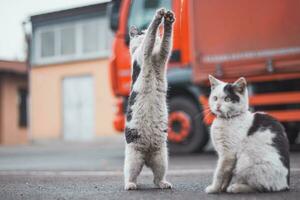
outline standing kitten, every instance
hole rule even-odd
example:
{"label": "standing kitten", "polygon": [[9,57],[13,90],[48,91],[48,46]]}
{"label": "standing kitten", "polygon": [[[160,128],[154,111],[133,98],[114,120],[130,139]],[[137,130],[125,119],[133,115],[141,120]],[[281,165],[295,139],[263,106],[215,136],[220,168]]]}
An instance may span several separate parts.
{"label": "standing kitten", "polygon": [[[125,160],[124,167],[125,190],[132,190],[137,189],[136,180],[142,169],[143,165],[150,167],[154,175],[154,184],[161,188],[171,188],[172,186],[165,178],[168,165],[167,137],[168,119],[168,114],[166,98],[167,91],[166,70],[166,65],[170,56],[172,41],[172,25],[175,19],[173,13],[170,11],[165,12],[165,9],[159,9],[156,13],[146,32],[139,32],[135,27],[131,27],[130,34],[130,51],[132,59],[132,81],[127,113],[125,134],[126,138]],[[164,31],[162,40],[158,37],[157,30],[161,23],[164,17]]]}
{"label": "standing kitten", "polygon": [[[280,191],[289,189],[289,176],[290,172],[289,163],[289,145],[285,131],[281,124],[272,117],[264,113],[252,113],[248,111],[249,107],[248,102],[248,94],[246,86],[246,80],[242,77],[232,84],[223,82],[209,75],[211,87],[211,94],[209,98],[209,103],[211,111],[217,116],[211,127],[211,138],[219,158],[212,184],[205,189],[206,193],[216,193],[226,191],[230,193],[261,192]],[[228,187],[233,176],[235,182]]]}

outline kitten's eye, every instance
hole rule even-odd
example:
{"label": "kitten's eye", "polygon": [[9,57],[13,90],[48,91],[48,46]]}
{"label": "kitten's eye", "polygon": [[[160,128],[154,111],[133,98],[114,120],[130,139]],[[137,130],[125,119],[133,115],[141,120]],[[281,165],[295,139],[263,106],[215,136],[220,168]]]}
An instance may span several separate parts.
{"label": "kitten's eye", "polygon": [[217,96],[213,96],[213,100],[216,101],[217,101],[218,97],[217,99]]}
{"label": "kitten's eye", "polygon": [[231,100],[231,98],[227,96],[227,98],[226,96],[224,100],[226,101],[224,102],[230,102]]}

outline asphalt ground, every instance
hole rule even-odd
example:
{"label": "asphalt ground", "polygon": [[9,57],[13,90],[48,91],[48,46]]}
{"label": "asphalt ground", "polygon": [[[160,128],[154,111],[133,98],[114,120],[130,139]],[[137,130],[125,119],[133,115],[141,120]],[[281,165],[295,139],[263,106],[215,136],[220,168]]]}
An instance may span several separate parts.
{"label": "asphalt ground", "polygon": [[216,162],[217,158],[213,152],[205,152],[201,154],[185,155],[170,155],[170,169],[168,173],[168,179],[175,187],[171,190],[162,190],[155,187],[152,182],[152,175],[149,169],[144,169],[138,180],[138,191],[124,191],[122,170],[124,155],[124,146],[122,136],[115,136],[113,137],[104,137],[92,142],[60,142],[58,141],[34,143],[30,145],[11,147],[0,147],[0,200],[13,199],[41,199],[43,200],[86,199],[183,199],[187,200],[192,199],[275,199],[300,199],[300,152],[291,152],[291,189],[287,192],[244,194],[227,194],[209,195],[204,193],[205,187],[211,183],[212,175]]}

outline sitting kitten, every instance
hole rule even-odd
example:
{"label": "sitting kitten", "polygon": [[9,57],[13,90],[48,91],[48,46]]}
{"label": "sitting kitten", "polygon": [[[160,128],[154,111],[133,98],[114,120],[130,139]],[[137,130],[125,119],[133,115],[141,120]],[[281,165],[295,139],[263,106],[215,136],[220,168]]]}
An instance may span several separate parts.
{"label": "sitting kitten", "polygon": [[[245,78],[241,78],[232,84],[223,82],[209,75],[211,87],[211,94],[209,98],[210,109],[217,116],[211,127],[211,138],[219,158],[212,184],[205,189],[206,193],[216,193],[226,191],[230,193],[263,192],[289,190],[289,176],[290,172],[289,163],[289,143],[284,129],[280,123],[272,117],[264,113],[259,112],[253,113],[249,112],[248,97]],[[235,183],[228,186],[233,178]]]}
{"label": "sitting kitten", "polygon": [[[139,32],[136,27],[131,27],[130,32],[130,50],[132,61],[132,76],[131,91],[128,104],[125,133],[126,139],[125,159],[124,168],[125,190],[132,190],[137,189],[136,180],[142,169],[143,165],[150,167],[154,175],[154,184],[161,188],[171,188],[172,186],[165,178],[168,165],[167,134],[168,122],[168,114],[166,98],[167,91],[166,70],[166,65],[170,56],[172,41],[172,25],[175,20],[174,15],[171,11],[166,11],[160,8],[156,13],[146,32]],[[164,17],[164,31],[162,39],[159,38],[157,31],[163,19]]]}

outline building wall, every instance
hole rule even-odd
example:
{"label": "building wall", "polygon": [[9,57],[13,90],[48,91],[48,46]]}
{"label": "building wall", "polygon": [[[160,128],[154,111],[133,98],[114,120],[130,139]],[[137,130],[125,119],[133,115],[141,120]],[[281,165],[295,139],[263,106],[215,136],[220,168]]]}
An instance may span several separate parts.
{"label": "building wall", "polygon": [[74,62],[36,67],[31,68],[30,81],[31,96],[30,99],[31,108],[30,115],[31,131],[30,129],[32,139],[56,139],[63,138],[63,126],[62,85],[63,78],[73,76],[92,75],[94,79],[94,92],[95,100],[94,98],[95,114],[95,132],[96,136],[110,134],[114,133],[112,124],[114,111],[113,109],[114,99],[110,90],[109,82],[108,63],[108,59],[96,59],[93,60]]}
{"label": "building wall", "polygon": [[6,75],[1,75],[0,80],[0,120],[0,144],[9,145],[19,144],[23,144],[27,143],[27,127],[19,127],[19,111],[18,107],[19,103],[18,95],[19,89],[27,89],[27,78],[23,76],[11,75],[4,74]]}

